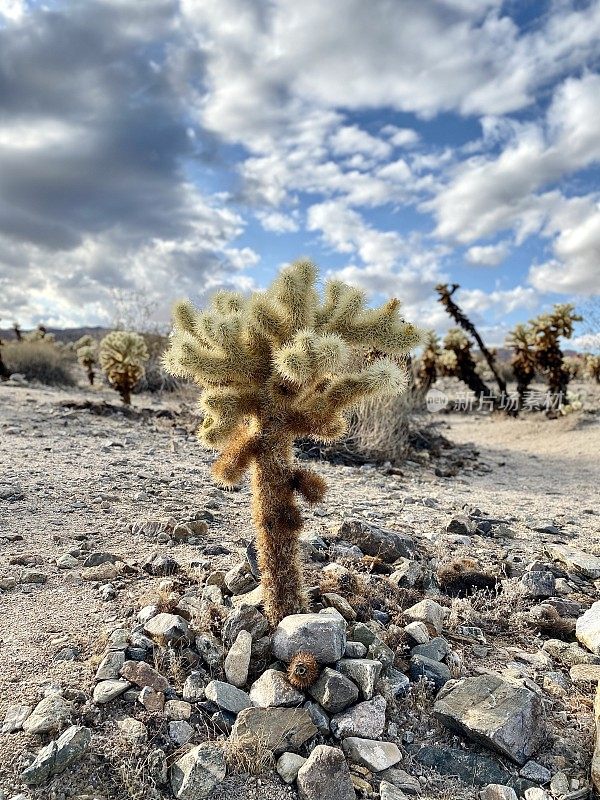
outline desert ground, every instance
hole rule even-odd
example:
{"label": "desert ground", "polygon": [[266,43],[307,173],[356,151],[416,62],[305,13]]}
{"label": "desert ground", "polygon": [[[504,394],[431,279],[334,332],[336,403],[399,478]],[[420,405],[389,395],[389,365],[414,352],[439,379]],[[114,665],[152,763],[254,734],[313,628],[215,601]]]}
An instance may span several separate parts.
{"label": "desert ground", "polygon": [[[222,492],[210,477],[211,456],[195,439],[190,401],[169,395],[135,395],[132,411],[120,410],[114,393],[104,387],[67,389],[0,384],[0,721],[12,704],[35,705],[51,687],[58,685],[93,731],[93,747],[75,771],[62,774],[42,788],[27,788],[17,776],[48,738],[19,732],[0,734],[0,797],[105,800],[149,796],[135,793],[136,760],[125,752],[115,722],[133,711],[92,707],[90,696],[103,644],[114,629],[127,627],[163,578],[146,573],[140,566],[155,552],[175,558],[188,585],[203,586],[209,573],[239,564],[252,537],[248,487]],[[594,408],[556,419],[533,413],[516,419],[457,413],[435,417],[438,430],[452,443],[444,469],[425,451],[392,470],[388,465],[341,465],[322,460],[311,464],[330,484],[324,504],[306,512],[306,538],[321,537],[333,544],[341,521],[352,516],[413,537],[426,570],[456,557],[472,557],[488,572],[517,580],[531,562],[545,562],[561,582],[561,597],[587,609],[598,597],[599,580],[582,579],[547,549],[565,543],[589,555],[600,556],[599,462],[600,416]],[[535,759],[552,773],[565,772],[571,798],[589,797],[589,768],[594,738],[592,707],[594,683],[569,681],[570,663],[543,649],[544,641],[557,638],[534,625],[511,625],[511,616],[526,618],[538,601],[516,597],[492,610],[466,600],[446,600],[457,623],[485,628],[485,645],[458,636],[452,641],[458,674],[507,673],[543,686],[548,735]],[[490,758],[517,776],[518,767],[482,746],[442,728],[430,714],[434,696],[413,690],[397,708],[396,740],[404,753],[400,766],[420,782],[422,798],[477,798],[481,785],[418,761],[418,746],[450,747],[480,756],[483,770]],[[293,798],[296,793],[274,776],[260,778],[233,775],[211,798]],[[134,522],[207,519],[208,531],[195,542],[161,543]],[[128,569],[108,580],[84,580],[83,562],[91,552],[115,554]],[[462,534],[446,529],[453,517],[476,510],[501,526],[494,535]],[[309,584],[318,580],[319,562],[306,561]],[[102,415],[85,407],[86,401],[111,404]],[[551,690],[561,671],[567,688]]]}

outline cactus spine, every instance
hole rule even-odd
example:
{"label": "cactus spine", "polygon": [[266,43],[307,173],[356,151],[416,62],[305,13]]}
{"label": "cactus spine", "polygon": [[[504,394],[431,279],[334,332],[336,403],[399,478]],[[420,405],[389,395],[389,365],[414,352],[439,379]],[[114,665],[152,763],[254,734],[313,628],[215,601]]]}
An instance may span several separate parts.
{"label": "cactus spine", "polygon": [[311,504],[321,501],[327,486],[315,472],[296,466],[293,455],[294,438],[309,437],[329,442],[346,432],[345,413],[365,397],[401,393],[407,384],[406,370],[391,359],[381,358],[356,373],[349,366],[350,351],[374,349],[394,356],[404,355],[421,340],[418,331],[399,316],[399,302],[393,299],[378,309],[366,309],[362,292],[338,281],[327,281],[322,303],[316,289],[317,267],[303,260],[284,269],[266,292],[254,292],[248,299],[231,292],[216,293],[209,311],[197,311],[189,302],[180,302],[174,308],[174,333],[163,363],[172,375],[191,378],[203,389],[200,405],[205,418],[198,432],[201,442],[221,452],[212,469],[217,480],[227,487],[238,483],[249,468],[251,472],[253,520],[255,524],[265,612],[273,626],[285,616],[305,610],[307,603],[303,585],[299,546],[302,519],[297,497]]}
{"label": "cactus spine", "polygon": [[99,358],[100,365],[110,384],[119,393],[124,404],[129,406],[131,402],[131,392],[139,380],[145,375],[144,364],[148,357],[148,351],[143,337],[136,333],[123,331],[113,331],[105,336],[100,343]]}

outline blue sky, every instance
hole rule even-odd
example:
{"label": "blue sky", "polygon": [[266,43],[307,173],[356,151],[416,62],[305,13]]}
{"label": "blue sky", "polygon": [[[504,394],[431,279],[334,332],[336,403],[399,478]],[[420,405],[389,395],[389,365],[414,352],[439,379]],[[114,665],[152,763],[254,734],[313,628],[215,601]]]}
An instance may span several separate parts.
{"label": "blue sky", "polygon": [[432,289],[440,280],[460,283],[459,300],[493,344],[501,343],[508,328],[559,301],[581,302],[600,293],[600,214],[598,185],[600,152],[600,2],[523,0],[304,0],[88,0],[82,3],[0,0],[0,323],[111,324],[117,295],[143,296],[155,305],[156,320],[167,321],[171,301],[185,295],[202,304],[219,285],[249,290],[266,285],[283,262],[309,255],[324,271],[363,286],[374,300],[393,293],[403,301],[407,318],[443,330],[449,327]]}

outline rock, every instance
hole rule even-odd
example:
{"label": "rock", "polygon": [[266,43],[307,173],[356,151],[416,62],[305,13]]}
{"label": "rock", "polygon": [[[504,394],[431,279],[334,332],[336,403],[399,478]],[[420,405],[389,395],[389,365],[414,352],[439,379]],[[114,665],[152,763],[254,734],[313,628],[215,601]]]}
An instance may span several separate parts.
{"label": "rock", "polygon": [[591,776],[592,784],[597,791],[600,791],[600,683],[596,691],[593,710],[594,715],[595,733],[595,743],[591,765]]}
{"label": "rock", "polygon": [[330,723],[329,718],[319,703],[310,700],[305,702],[303,707],[308,711],[312,721],[317,728],[320,734],[327,737],[330,733]]}
{"label": "rock", "polygon": [[563,696],[571,687],[571,681],[562,672],[556,671],[550,671],[544,674],[542,685],[545,691],[554,696]]}
{"label": "rock", "polygon": [[363,644],[367,648],[376,640],[377,636],[373,629],[367,624],[360,622],[354,624],[351,629],[352,633],[352,639]]}
{"label": "rock", "polygon": [[42,699],[35,707],[33,711],[24,721],[22,725],[22,729],[29,734],[51,733],[60,730],[66,723],[70,721],[73,710],[72,704],[61,695],[57,693],[52,693]]}
{"label": "rock", "polygon": [[394,698],[399,698],[405,696],[409,690],[410,682],[408,677],[399,670],[389,666],[384,677],[378,683],[378,685],[383,683],[387,690],[391,693]]}
{"label": "rock", "polygon": [[426,643],[431,639],[429,632],[425,623],[418,621],[410,623],[403,628],[405,632],[417,645]]}
{"label": "rock", "polygon": [[344,652],[344,658],[363,658],[366,656],[367,650],[366,646],[360,642],[352,641],[347,641],[346,646]]}
{"label": "rock", "polygon": [[202,537],[208,532],[209,528],[208,523],[204,520],[192,520],[178,523],[174,528],[171,535],[174,540],[179,541],[186,541],[192,537]]}
{"label": "rock", "polygon": [[348,621],[352,621],[356,619],[356,613],[347,600],[337,593],[322,593],[322,599],[326,605],[335,609]]}
{"label": "rock", "polygon": [[91,740],[91,733],[88,728],[81,726],[71,726],[56,740],[49,744],[40,751],[35,759],[21,774],[21,779],[29,785],[38,785],[46,781],[49,777],[62,773],[66,768],[84,755],[89,748]]}
{"label": "rock", "polygon": [[489,784],[480,792],[480,800],[519,800],[513,788],[499,784]]}
{"label": "rock", "polygon": [[162,713],[165,702],[165,696],[163,692],[159,692],[148,686],[142,689],[139,694],[137,700],[146,710],[152,713]]}
{"label": "rock", "polygon": [[343,655],[346,642],[345,624],[343,620],[330,615],[310,614],[296,614],[284,618],[277,627],[273,636],[272,647],[273,655],[280,660],[289,663],[297,652],[303,651],[312,653],[319,663],[328,664],[338,661]]}
{"label": "rock", "polygon": [[576,628],[576,633],[577,639],[595,655],[600,655],[600,601],[596,601],[584,614],[577,619]]}
{"label": "rock", "polygon": [[410,558],[414,555],[415,547],[413,540],[408,536],[386,529],[378,527],[364,520],[356,518],[343,520],[336,532],[340,538],[344,539],[359,547],[365,554],[378,557],[387,562],[392,563],[401,558]]}
{"label": "rock", "polygon": [[96,704],[103,705],[118,697],[126,691],[131,685],[128,681],[112,679],[100,681],[94,688],[93,693],[93,700]]}
{"label": "rock", "polygon": [[552,776],[550,771],[542,765],[532,760],[526,762],[519,772],[519,776],[540,784],[545,784],[549,782]]}
{"label": "rock", "polygon": [[249,695],[245,692],[227,683],[216,680],[211,680],[205,689],[205,694],[206,698],[227,711],[236,714],[252,705]]}
{"label": "rock", "polygon": [[173,721],[170,721],[168,725],[169,738],[178,746],[182,746],[188,743],[194,735],[194,729],[186,720],[177,720]]}
{"label": "rock", "polygon": [[363,699],[368,700],[372,698],[375,690],[375,686],[378,680],[382,670],[382,665],[379,661],[368,659],[342,659],[335,664],[337,671],[351,680],[359,687]]}
{"label": "rock", "polygon": [[543,643],[543,650],[550,654],[553,658],[561,661],[568,666],[579,664],[596,664],[600,663],[600,658],[588,652],[574,642],[567,643],[557,639],[550,639]]}
{"label": "rock", "polygon": [[469,786],[483,786],[491,783],[511,786],[520,794],[529,784],[522,779],[517,779],[495,759],[484,755],[446,746],[424,746],[419,748],[415,755],[416,760],[423,765],[434,769],[441,774],[459,778],[465,784]]}
{"label": "rock", "polygon": [[192,707],[190,703],[182,700],[173,699],[165,702],[164,713],[167,719],[175,721],[188,720],[190,719],[192,712]]}
{"label": "rock", "polygon": [[108,651],[102,660],[96,672],[95,676],[97,681],[110,680],[118,680],[120,676],[120,672],[125,662],[125,653],[122,651]]}
{"label": "rock", "polygon": [[83,580],[104,583],[114,581],[122,572],[125,566],[122,562],[110,563],[106,562],[92,567],[85,568],[81,570],[81,577]]}
{"label": "rock", "polygon": [[72,569],[78,566],[78,559],[68,553],[67,553],[57,558],[56,563],[59,569]]}
{"label": "rock", "polygon": [[170,776],[170,783],[173,794],[177,800],[202,800],[210,795],[214,788],[225,779],[226,771],[226,764],[223,748],[217,744],[206,742],[195,747],[189,751],[172,766]]}
{"label": "rock", "polygon": [[416,655],[410,658],[410,677],[413,681],[417,681],[423,678],[430,680],[439,691],[451,678],[451,673],[448,667],[442,662],[433,660],[421,655]]}
{"label": "rock", "polygon": [[218,639],[214,636],[207,633],[196,635],[195,640],[196,649],[209,668],[216,669],[220,667],[223,657],[223,649]]}
{"label": "rock", "polygon": [[405,610],[404,616],[412,622],[416,621],[424,623],[429,628],[434,630],[438,636],[442,631],[445,613],[444,608],[436,602],[427,598]]}
{"label": "rock", "polygon": [[468,536],[474,534],[477,528],[477,523],[466,516],[462,515],[453,518],[445,525],[445,532],[451,534],[463,536]]}
{"label": "rock", "polygon": [[351,800],[355,800],[356,795],[352,782],[348,765],[341,750],[324,745],[318,745],[312,752],[307,760],[299,770],[297,778],[298,800]]}
{"label": "rock", "polygon": [[570,793],[570,784],[567,775],[563,772],[557,772],[552,778],[550,784],[550,789],[551,793],[554,798],[561,798]]}
{"label": "rock", "polygon": [[526,790],[524,794],[525,800],[551,800],[550,796],[543,789],[536,787],[531,787]]}
{"label": "rock", "polygon": [[415,796],[420,794],[421,790],[421,786],[418,780],[402,770],[395,767],[391,767],[379,773],[379,777],[402,791],[407,795],[411,795]]}
{"label": "rock", "polygon": [[531,571],[525,573],[521,579],[521,584],[524,588],[527,595],[534,597],[549,598],[555,593],[555,578],[551,571]]}
{"label": "rock", "polygon": [[569,674],[571,679],[575,683],[596,683],[600,682],[600,665],[596,664],[578,664],[571,667]]}
{"label": "rock", "polygon": [[230,569],[224,576],[224,584],[231,594],[238,595],[254,590],[257,586],[257,580],[253,575],[247,563],[243,563]]}
{"label": "rock", "polygon": [[167,783],[169,778],[167,759],[165,751],[157,747],[148,754],[146,762],[149,776],[153,780],[159,785],[163,785]]}
{"label": "rock", "polygon": [[117,721],[117,725],[121,733],[128,739],[135,742],[140,743],[147,739],[148,732],[146,726],[140,721],[132,717],[126,717],[125,719]]}
{"label": "rock", "polygon": [[288,681],[286,677],[283,673],[273,669],[268,669],[253,683],[249,693],[250,700],[254,706],[262,707],[295,706],[301,705],[304,701],[304,694],[293,687]]}
{"label": "rock", "polygon": [[377,696],[371,700],[362,702],[332,717],[330,724],[331,731],[336,738],[341,739],[360,736],[369,739],[377,739],[381,737],[385,726],[386,701],[383,697]]}
{"label": "rock", "polygon": [[232,738],[243,738],[248,735],[256,735],[266,748],[276,753],[280,753],[289,749],[296,749],[317,733],[317,729],[313,722],[307,709],[277,708],[252,708],[244,708],[238,715],[231,734]]}
{"label": "rock", "polygon": [[544,737],[543,707],[539,695],[524,686],[514,684],[495,675],[481,675],[460,680],[439,695],[434,705],[434,714],[444,725],[463,734],[477,742],[493,748],[522,765],[534,754]]}
{"label": "rock", "polygon": [[0,733],[12,733],[21,730],[25,721],[30,715],[32,711],[32,707],[30,706],[16,704],[8,706]]}
{"label": "rock", "polygon": [[201,671],[194,671],[187,677],[183,686],[182,695],[184,700],[188,702],[193,703],[203,700],[205,696],[206,674],[203,670]]}
{"label": "rock", "polygon": [[403,791],[387,781],[382,781],[380,785],[380,800],[407,800],[407,798]]}
{"label": "rock", "polygon": [[573,547],[562,544],[555,544],[547,543],[546,550],[550,557],[564,564],[569,572],[573,572],[593,580],[600,578],[600,558],[592,555]]}
{"label": "rock", "polygon": [[326,667],[321,673],[318,679],[308,690],[310,695],[328,712],[335,714],[344,710],[358,699],[359,691],[356,684],[336,670]]}
{"label": "rock", "polygon": [[234,596],[230,599],[234,607],[240,607],[244,605],[256,607],[261,606],[263,602],[263,592],[262,585],[259,584],[256,588],[249,592]]}
{"label": "rock", "polygon": [[152,639],[160,644],[165,645],[174,642],[178,642],[189,639],[189,630],[187,621],[180,616],[166,613],[159,613],[146,622],[144,626],[144,632]]}
{"label": "rock", "polygon": [[292,784],[296,779],[299,770],[307,760],[305,757],[291,752],[284,752],[277,761],[276,768],[277,772],[286,784]]}
{"label": "rock", "polygon": [[248,679],[248,673],[252,650],[252,635],[245,629],[240,630],[225,659],[224,667],[227,680],[229,683],[239,688],[245,685]]}
{"label": "rock", "polygon": [[388,742],[376,741],[364,738],[354,737],[348,737],[342,742],[342,747],[348,758],[352,762],[363,766],[373,772],[379,772],[393,766],[401,760],[402,756],[400,750],[394,743]]}
{"label": "rock", "polygon": [[141,661],[126,661],[121,670],[121,677],[130,682],[142,688],[148,686],[159,692],[165,692],[169,685],[168,680],[155,669],[145,662]]}
{"label": "rock", "polygon": [[240,631],[244,630],[251,634],[252,640],[257,640],[264,636],[269,630],[269,626],[268,622],[262,613],[257,609],[251,606],[241,606],[233,611],[227,618],[223,626],[223,641],[230,644],[235,641]]}
{"label": "rock", "polygon": [[417,562],[411,559],[404,559],[400,565],[396,565],[396,569],[388,578],[390,582],[399,588],[412,588],[423,578],[423,571],[421,565]]}
{"label": "rock", "polygon": [[377,661],[382,664],[384,670],[392,665],[395,657],[395,652],[376,636],[376,638],[373,643],[369,646],[367,655],[369,660]]}
{"label": "rock", "polygon": [[416,646],[411,649],[411,656],[423,656],[434,661],[442,661],[448,653],[450,648],[447,641],[442,637],[436,637],[427,642]]}
{"label": "rock", "polygon": [[168,577],[179,573],[181,568],[179,563],[173,558],[167,555],[159,554],[154,554],[148,559],[142,562],[141,567],[143,571],[153,576]]}

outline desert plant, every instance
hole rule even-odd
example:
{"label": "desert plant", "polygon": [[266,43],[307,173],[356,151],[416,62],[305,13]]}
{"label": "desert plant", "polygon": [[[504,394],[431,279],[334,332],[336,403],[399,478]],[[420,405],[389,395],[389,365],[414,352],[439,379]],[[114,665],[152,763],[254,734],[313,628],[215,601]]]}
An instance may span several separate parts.
{"label": "desert plant", "polygon": [[423,350],[415,366],[417,385],[420,391],[425,394],[437,379],[438,363],[441,352],[439,340],[434,330],[426,331]]}
{"label": "desert plant", "polygon": [[119,393],[124,404],[131,405],[131,393],[133,389],[144,374],[144,363],[149,358],[145,342],[142,336],[134,332],[120,331],[113,331],[105,336],[100,342],[99,355],[99,363],[107,378],[110,385]]}
{"label": "desert plant", "polygon": [[47,328],[40,323],[37,328],[20,337],[19,341],[37,342],[43,340],[49,343],[53,343],[55,340],[54,334],[48,333]]}
{"label": "desert plant", "polygon": [[9,373],[21,373],[28,379],[49,385],[58,385],[71,386],[75,384],[70,370],[71,362],[67,354],[56,347],[54,343],[42,339],[35,341],[12,342],[4,346],[4,357]]}
{"label": "desert plant", "polygon": [[585,372],[587,375],[598,383],[600,383],[600,355],[587,354],[585,357]]}
{"label": "desert plant", "polygon": [[585,368],[585,359],[578,356],[565,356],[563,359],[563,365],[571,380],[577,379],[583,377]]}
{"label": "desert plant", "polygon": [[468,337],[457,327],[449,330],[444,340],[444,351],[440,357],[439,361],[443,374],[456,377],[466,384],[474,393],[478,397],[487,396],[492,398],[490,391],[476,370],[476,364],[471,351],[472,344]]}
{"label": "desert plant", "polygon": [[15,321],[13,324],[13,329],[17,341],[22,341],[23,337],[19,323]]}
{"label": "desert plant", "polygon": [[248,469],[252,469],[253,517],[255,523],[265,611],[272,626],[288,615],[307,609],[299,552],[299,533],[303,523],[296,495],[311,504],[322,500],[326,489],[325,481],[313,471],[295,465],[292,448],[295,438],[309,437],[322,441],[332,441],[346,432],[345,412],[366,397],[402,393],[407,381],[406,369],[384,356],[357,372],[348,366],[353,351],[371,349],[401,356],[419,343],[420,333],[399,316],[399,301],[394,299],[377,309],[365,309],[363,292],[333,279],[327,282],[322,304],[315,287],[317,269],[310,262],[300,261],[284,269],[267,291],[253,293],[249,299],[228,291],[215,294],[211,310],[199,312],[188,302],[180,302],[174,308],[174,330],[164,365],[173,375],[192,378],[203,389],[201,407],[205,417],[198,436],[208,446],[221,451],[212,469],[216,479],[227,487],[239,483]]}
{"label": "desert plant", "polygon": [[525,395],[531,382],[535,378],[536,364],[534,345],[535,338],[531,326],[519,324],[508,334],[507,344],[513,351],[511,362],[512,369],[517,383],[518,405],[522,408]]}
{"label": "desert plant", "polygon": [[583,320],[581,316],[575,313],[574,304],[556,304],[551,312],[539,316],[531,322],[534,339],[534,349],[536,365],[546,378],[549,392],[562,396],[564,402],[567,402],[567,390],[570,378],[569,374],[564,365],[563,355],[560,344],[560,338],[570,339],[572,335],[574,322]]}
{"label": "desert plant", "polygon": [[95,376],[94,366],[97,362],[97,357],[96,348],[91,344],[86,344],[77,348],[76,353],[79,364],[86,370],[86,374],[90,385],[93,385]]}
{"label": "desert plant", "polygon": [[11,374],[3,360],[2,354],[2,350],[3,342],[0,338],[0,380],[8,380]]}

